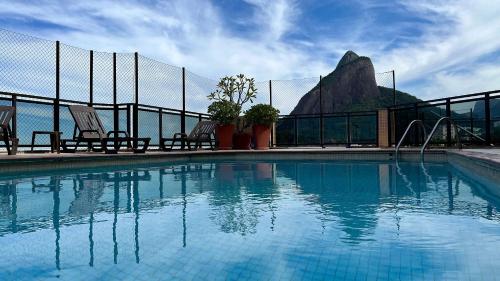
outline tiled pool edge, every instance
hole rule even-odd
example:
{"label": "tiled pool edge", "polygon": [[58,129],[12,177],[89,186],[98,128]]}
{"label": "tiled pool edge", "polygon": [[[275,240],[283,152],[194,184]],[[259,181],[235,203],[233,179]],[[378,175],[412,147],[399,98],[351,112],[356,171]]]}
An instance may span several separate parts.
{"label": "tiled pool edge", "polygon": [[[146,154],[131,154],[126,153],[117,155],[91,154],[84,153],[78,154],[26,154],[13,157],[3,155],[0,159],[0,174],[17,173],[38,172],[59,170],[139,165],[185,161],[230,160],[236,161],[253,160],[336,160],[363,161],[385,161],[394,160],[394,151],[386,149],[357,149],[343,150],[321,149],[275,149],[264,151],[247,151],[243,150],[221,151],[203,151],[181,152],[150,152]],[[427,161],[446,162],[446,150],[432,150],[426,156]],[[419,160],[419,155],[417,150],[402,151],[400,160]]]}

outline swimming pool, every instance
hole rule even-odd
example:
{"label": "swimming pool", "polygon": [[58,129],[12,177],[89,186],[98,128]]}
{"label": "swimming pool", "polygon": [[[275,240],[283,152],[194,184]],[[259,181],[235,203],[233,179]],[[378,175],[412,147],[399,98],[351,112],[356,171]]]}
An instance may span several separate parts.
{"label": "swimming pool", "polygon": [[105,169],[5,176],[0,179],[0,280],[54,279],[71,280],[235,280],[433,280],[494,280],[499,273],[500,247],[500,228],[499,201],[487,191],[499,187],[480,183],[445,162],[428,164],[384,162],[308,161],[243,162],[220,161],[216,162],[176,163],[137,168]]}

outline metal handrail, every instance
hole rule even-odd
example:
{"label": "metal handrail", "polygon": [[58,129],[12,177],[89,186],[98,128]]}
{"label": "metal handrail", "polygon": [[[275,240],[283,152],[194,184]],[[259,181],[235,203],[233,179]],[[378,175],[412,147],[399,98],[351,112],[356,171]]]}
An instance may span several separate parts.
{"label": "metal handrail", "polygon": [[424,135],[424,139],[427,139],[427,133],[426,129],[422,120],[420,120],[416,119],[416,120],[411,121],[409,125],[407,127],[404,133],[396,147],[395,155],[396,161],[398,158],[398,154],[400,147],[410,130],[414,125],[415,124],[419,124],[423,131]]}
{"label": "metal handrail", "polygon": [[425,150],[433,136],[436,131],[438,127],[443,121],[447,121],[454,127],[455,131],[455,133],[459,148],[460,150],[462,147],[462,143],[461,145],[460,137],[458,132],[458,128],[455,122],[449,117],[442,117],[437,121],[422,147],[421,148],[420,154],[423,160],[423,158]]}

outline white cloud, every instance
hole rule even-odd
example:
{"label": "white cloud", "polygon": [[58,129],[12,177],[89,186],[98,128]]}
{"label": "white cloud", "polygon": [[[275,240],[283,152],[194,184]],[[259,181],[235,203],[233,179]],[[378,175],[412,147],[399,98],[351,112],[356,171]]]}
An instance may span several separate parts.
{"label": "white cloud", "polygon": [[[494,52],[500,50],[500,37],[498,33],[500,26],[499,8],[489,1],[442,1],[438,2],[420,1],[402,2],[411,13],[417,13],[433,23],[422,30],[423,35],[409,43],[390,51],[377,54],[374,58],[376,66],[396,69],[399,82],[404,84],[424,79],[429,80],[423,89],[414,88],[414,93],[423,98],[432,98],[444,96],[457,95],[482,90],[488,85],[490,90],[498,88],[500,83],[484,83],[484,76],[496,71],[492,65],[478,64],[477,60]],[[466,66],[473,74],[467,74],[468,79],[455,70],[463,70]],[[457,82],[457,84],[444,86],[449,82]]]}
{"label": "white cloud", "polygon": [[[131,1],[105,1],[91,0],[71,3],[45,0],[35,4],[0,0],[0,17],[21,19],[27,22],[35,20],[66,27],[62,30],[42,28],[34,24],[20,25],[19,31],[89,49],[108,51],[127,52],[139,51],[143,55],[173,65],[184,66],[192,72],[214,79],[224,75],[242,73],[255,77],[257,81],[317,76],[328,73],[333,69],[332,58],[337,60],[348,48],[371,57],[378,72],[395,69],[398,83],[402,88],[422,98],[429,98],[461,94],[468,92],[498,88],[493,78],[496,74],[495,61],[488,64],[477,64],[478,59],[500,50],[500,29],[499,6],[485,0],[473,1],[399,1],[395,7],[375,1],[361,1],[359,7],[363,19],[356,22],[351,26],[334,26],[326,28],[345,29],[344,35],[339,38],[330,38],[315,34],[308,38],[292,41],[286,40],[288,34],[315,32],[305,29],[301,21],[308,16],[302,3],[292,0],[265,1],[261,0],[244,0],[255,8],[243,19],[249,31],[239,34],[223,19],[230,16],[209,1],[186,0],[160,1],[147,5]],[[385,9],[390,9],[416,16],[424,20],[426,24],[414,23],[419,33],[413,37],[403,34],[399,37],[387,38],[387,34],[396,34],[401,29],[413,24],[406,22],[376,26],[379,38],[368,40],[367,35],[372,34],[375,22],[373,14]],[[303,87],[294,87],[290,96],[301,96]],[[194,100],[199,100],[206,95],[199,93]],[[481,83],[485,77],[491,77],[487,83]],[[387,48],[394,42],[400,43],[395,47]],[[195,110],[207,107],[200,103]],[[465,67],[470,69],[464,72],[456,71]]]}

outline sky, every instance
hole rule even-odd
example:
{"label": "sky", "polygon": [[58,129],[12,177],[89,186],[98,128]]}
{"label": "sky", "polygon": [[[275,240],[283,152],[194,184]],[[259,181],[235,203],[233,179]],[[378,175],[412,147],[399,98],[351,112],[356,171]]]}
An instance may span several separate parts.
{"label": "sky", "polygon": [[369,0],[358,1],[234,0],[108,1],[104,0],[66,1],[43,0],[31,1],[0,0],[0,28],[61,42],[87,49],[112,52],[138,52],[147,57],[177,66],[183,66],[194,73],[214,79],[227,75],[243,73],[259,81],[316,77],[330,73],[347,49],[372,59],[376,72],[395,70],[397,87],[422,99],[438,98],[496,89],[500,89],[500,1],[484,0],[470,1],[452,0],[418,1],[390,0],[379,1]]}

